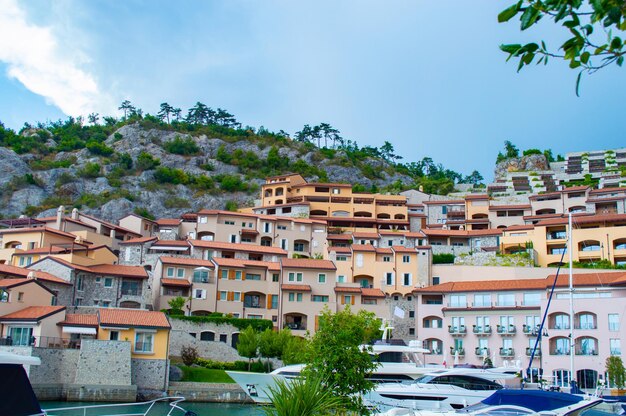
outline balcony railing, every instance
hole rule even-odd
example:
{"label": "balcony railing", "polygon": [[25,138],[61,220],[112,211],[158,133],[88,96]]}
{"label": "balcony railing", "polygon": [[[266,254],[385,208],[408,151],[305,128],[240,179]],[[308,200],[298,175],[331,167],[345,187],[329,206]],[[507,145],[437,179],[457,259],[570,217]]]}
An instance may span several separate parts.
{"label": "balcony railing", "polygon": [[558,324],[552,325],[548,328],[550,329],[561,330],[569,330],[570,328],[569,322],[565,324]]}
{"label": "balcony railing", "polygon": [[264,305],[259,301],[244,300],[244,307],[249,308],[264,308]]}
{"label": "balcony railing", "polygon": [[567,239],[567,234],[564,230],[563,232],[551,232],[546,234],[546,239],[549,240],[558,240]]}
{"label": "balcony railing", "polygon": [[523,333],[529,335],[537,334],[539,330],[540,325],[530,325],[524,324],[523,327]]}
{"label": "balcony railing", "polygon": [[[527,347],[526,350],[526,354],[527,356],[531,356],[532,354],[533,348],[529,347]],[[537,349],[535,352],[535,356],[540,356],[541,354],[541,350],[542,349],[538,348]]]}
{"label": "balcony railing", "polygon": [[460,335],[464,335],[467,333],[467,329],[465,325],[455,326],[449,325],[448,328],[449,333],[454,335],[455,334]]}
{"label": "balcony railing", "polygon": [[499,352],[500,354],[500,356],[506,357],[510,357],[514,356],[514,349],[512,348],[505,348],[501,347]]}
{"label": "balcony railing", "polygon": [[473,308],[489,308],[493,306],[492,302],[473,302],[472,305]]}
{"label": "balcony railing", "polygon": [[467,303],[452,302],[447,304],[447,306],[450,308],[466,308],[468,307]]}
{"label": "balcony railing", "polygon": [[80,349],[81,340],[72,340],[64,338],[41,336],[33,336],[28,339],[13,339],[10,337],[0,338],[0,346],[24,346],[44,348],[65,349]]}
{"label": "balcony railing", "polygon": [[588,330],[593,330],[597,329],[597,325],[594,323],[585,323],[581,324],[579,323],[575,325],[575,329]]}
{"label": "balcony railing", "polygon": [[598,355],[598,351],[594,350],[576,350],[575,353],[576,355],[585,356],[593,356]]}
{"label": "balcony railing", "polygon": [[490,349],[485,347],[476,347],[475,350],[475,355],[479,356],[483,356],[487,355],[488,357],[490,354]]}
{"label": "balcony railing", "polygon": [[553,349],[550,351],[550,355],[555,355],[559,356],[564,355],[569,355],[569,349]]}
{"label": "balcony railing", "polygon": [[489,335],[492,333],[492,329],[490,325],[481,326],[475,325],[473,325],[473,332],[474,334],[483,335]]}
{"label": "balcony railing", "polygon": [[457,354],[457,352],[459,356],[464,356],[465,354],[465,349],[463,348],[455,349],[454,347],[450,347],[450,352],[453,356]]}
{"label": "balcony railing", "polygon": [[121,291],[121,295],[126,296],[141,296],[142,294],[142,290],[140,289],[122,289]]}
{"label": "balcony railing", "polygon": [[511,324],[507,325],[497,325],[497,330],[498,334],[505,335],[512,335],[516,333],[516,329],[515,325]]}
{"label": "balcony railing", "polygon": [[306,330],[306,324],[300,323],[301,324],[295,323],[285,323],[284,328],[288,328],[292,330]]}

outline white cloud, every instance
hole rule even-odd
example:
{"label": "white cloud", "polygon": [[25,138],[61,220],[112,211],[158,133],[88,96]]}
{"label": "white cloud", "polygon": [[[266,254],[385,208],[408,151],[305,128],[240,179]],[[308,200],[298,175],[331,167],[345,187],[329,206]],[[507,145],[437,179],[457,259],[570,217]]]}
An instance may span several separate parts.
{"label": "white cloud", "polygon": [[91,112],[99,112],[103,114],[113,114],[115,110],[112,98],[107,94],[102,92],[94,76],[80,66],[85,62],[79,56],[85,56],[79,51],[73,50],[72,46],[61,41],[51,27],[38,26],[29,22],[26,13],[18,4],[16,0],[0,0],[0,60],[8,64],[8,76],[16,79],[32,92],[45,97],[48,102],[56,106],[67,115],[85,115]]}

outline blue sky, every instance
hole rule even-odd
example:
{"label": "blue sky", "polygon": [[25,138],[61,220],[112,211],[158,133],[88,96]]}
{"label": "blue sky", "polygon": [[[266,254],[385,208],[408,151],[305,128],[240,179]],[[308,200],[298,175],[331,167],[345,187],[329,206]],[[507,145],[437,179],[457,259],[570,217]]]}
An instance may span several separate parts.
{"label": "blue sky", "polygon": [[626,124],[622,120],[626,76],[621,68],[609,68],[583,80],[580,99],[574,93],[576,73],[560,62],[516,72],[516,64],[506,62],[497,45],[539,39],[558,40],[561,33],[546,22],[529,34],[520,34],[517,23],[497,24],[496,16],[509,2],[491,0],[337,1],[139,1],[0,0],[0,121],[16,129],[24,123],[91,113],[114,114],[124,98],[152,114],[164,100],[185,110],[197,101],[230,110],[244,124],[296,132],[305,124],[330,123],[341,131],[344,137],[377,147],[388,139],[407,162],[428,156],[450,168],[466,174],[477,168],[486,178],[491,178],[495,157],[504,140],[511,140],[521,148],[552,148],[555,153],[623,147]]}

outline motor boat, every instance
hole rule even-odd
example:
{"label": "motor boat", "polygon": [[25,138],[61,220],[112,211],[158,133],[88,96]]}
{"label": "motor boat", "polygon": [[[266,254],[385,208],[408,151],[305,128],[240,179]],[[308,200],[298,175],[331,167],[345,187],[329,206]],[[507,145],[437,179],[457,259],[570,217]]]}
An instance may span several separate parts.
{"label": "motor boat", "polygon": [[512,386],[520,380],[518,376],[520,370],[513,368],[474,368],[461,367],[452,369],[433,371],[408,384],[388,383],[378,385],[370,392],[364,396],[367,405],[379,411],[388,410],[392,408],[423,409],[452,410],[463,408],[476,403],[490,396],[494,391],[502,389],[507,385]]}
{"label": "motor boat", "polygon": [[[85,416],[93,415],[104,416],[122,416],[126,415],[141,416],[198,416],[194,413],[184,409],[179,405],[185,399],[182,397],[173,397],[161,398],[147,402],[137,403],[108,404],[85,406],[77,406],[42,410],[33,390],[25,368],[34,365],[41,365],[39,357],[26,356],[10,353],[0,352],[0,415],[7,416],[66,416],[79,414]],[[167,413],[161,408],[157,410],[156,404],[160,402],[168,402]]]}
{"label": "motor boat", "polygon": [[375,416],[501,416],[542,415],[559,416],[563,415],[590,416],[605,416],[619,414],[624,414],[622,408],[619,403],[605,401],[595,396],[586,396],[563,393],[524,389],[504,389],[494,392],[488,397],[476,404],[456,411],[431,410],[415,410],[403,408],[395,408],[382,413],[376,413]]}
{"label": "motor boat", "polygon": [[[410,382],[437,368],[443,368],[440,366],[424,365],[420,355],[429,354],[430,350],[423,348],[421,341],[415,340],[410,341],[408,345],[399,340],[384,340],[384,334],[382,339],[371,345],[363,345],[381,365],[367,378],[376,383],[395,383]],[[305,365],[299,364],[281,367],[269,373],[256,373],[232,371],[226,372],[246,393],[255,403],[269,403],[268,389],[275,387],[277,379],[287,380],[299,377]]]}

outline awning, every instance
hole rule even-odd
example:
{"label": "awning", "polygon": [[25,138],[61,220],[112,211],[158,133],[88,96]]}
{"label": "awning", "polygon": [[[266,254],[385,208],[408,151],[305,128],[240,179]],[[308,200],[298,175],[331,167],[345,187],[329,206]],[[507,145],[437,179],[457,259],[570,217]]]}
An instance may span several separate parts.
{"label": "awning", "polygon": [[64,326],[62,330],[63,333],[76,334],[95,335],[96,333],[96,329],[91,327],[82,327],[68,326]]}

